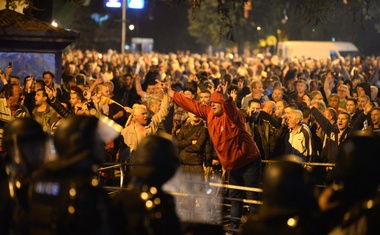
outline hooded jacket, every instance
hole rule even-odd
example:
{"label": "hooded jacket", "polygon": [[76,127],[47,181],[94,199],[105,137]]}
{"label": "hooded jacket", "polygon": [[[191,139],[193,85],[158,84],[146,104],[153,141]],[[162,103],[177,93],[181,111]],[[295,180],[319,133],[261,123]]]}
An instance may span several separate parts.
{"label": "hooded jacket", "polygon": [[226,170],[234,170],[244,166],[253,161],[260,156],[259,150],[251,135],[247,132],[245,124],[245,117],[237,108],[231,97],[226,102],[220,93],[214,92],[211,97],[210,102],[216,102],[222,104],[223,111],[221,115],[214,115],[211,106],[200,104],[196,101],[192,100],[177,92],[175,92],[173,96],[174,102],[203,119],[207,121],[209,134],[220,162]]}
{"label": "hooded jacket", "polygon": [[360,83],[356,86],[359,87],[360,87],[364,89],[366,95],[371,98],[371,92],[370,85],[368,83],[364,82],[362,83]]}

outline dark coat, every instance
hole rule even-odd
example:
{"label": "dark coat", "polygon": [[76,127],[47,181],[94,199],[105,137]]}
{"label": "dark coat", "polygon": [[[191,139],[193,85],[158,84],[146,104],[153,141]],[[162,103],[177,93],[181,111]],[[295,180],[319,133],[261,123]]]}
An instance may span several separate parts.
{"label": "dark coat", "polygon": [[[178,142],[178,145],[180,153],[181,160],[181,164],[188,165],[202,165],[204,161],[205,153],[205,149],[206,143],[208,139],[208,134],[207,129],[201,121],[198,125],[192,125],[189,123],[185,124],[180,130],[176,137]],[[192,140],[197,140],[197,144],[192,144]]]}

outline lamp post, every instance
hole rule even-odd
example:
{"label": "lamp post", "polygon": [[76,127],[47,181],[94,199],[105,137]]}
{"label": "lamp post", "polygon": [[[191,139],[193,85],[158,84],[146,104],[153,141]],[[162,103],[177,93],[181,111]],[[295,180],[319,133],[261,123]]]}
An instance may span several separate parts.
{"label": "lamp post", "polygon": [[126,33],[126,0],[122,0],[122,22],[121,39],[121,54],[124,55],[125,53],[125,49]]}

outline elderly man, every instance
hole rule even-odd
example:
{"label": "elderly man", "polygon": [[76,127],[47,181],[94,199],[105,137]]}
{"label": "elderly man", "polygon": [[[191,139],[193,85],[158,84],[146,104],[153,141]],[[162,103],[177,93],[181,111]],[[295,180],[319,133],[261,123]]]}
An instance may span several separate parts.
{"label": "elderly man", "polygon": [[241,109],[246,110],[248,109],[248,104],[250,100],[254,99],[258,99],[262,103],[270,99],[262,93],[264,92],[263,86],[261,81],[257,80],[253,80],[250,84],[251,93],[247,95],[242,99],[241,108]]}
{"label": "elderly man", "polygon": [[303,118],[303,113],[299,110],[291,110],[287,116],[288,120],[289,135],[288,142],[285,148],[285,154],[293,154],[302,157],[303,161],[308,162],[312,160],[313,149],[312,148],[312,138],[310,130],[307,125],[302,124]]}
{"label": "elderly man", "polygon": [[[123,150],[129,149],[130,153],[137,149],[137,147],[141,141],[145,136],[153,134],[157,134],[160,122],[165,118],[168,113],[168,109],[169,103],[167,94],[165,94],[160,107],[159,111],[152,116],[151,120],[148,119],[147,109],[146,106],[139,104],[134,104],[132,108],[132,115],[133,119],[132,123],[122,130],[121,134],[124,139],[123,143],[120,147],[121,154],[120,158],[127,158],[129,152],[124,152]],[[127,154],[122,156],[122,153]]]}

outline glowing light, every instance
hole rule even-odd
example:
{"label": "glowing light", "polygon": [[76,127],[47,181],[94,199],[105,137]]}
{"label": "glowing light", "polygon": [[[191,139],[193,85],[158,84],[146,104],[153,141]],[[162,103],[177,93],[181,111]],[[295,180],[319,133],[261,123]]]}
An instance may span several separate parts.
{"label": "glowing light", "polygon": [[159,205],[161,202],[160,198],[155,198],[154,200],[154,204],[157,205]]}
{"label": "glowing light", "polygon": [[75,188],[71,188],[69,191],[69,195],[72,197],[75,197],[76,195],[76,189]]}
{"label": "glowing light", "polygon": [[153,202],[150,200],[146,201],[146,204],[145,204],[147,208],[152,208],[153,206]]}
{"label": "glowing light", "polygon": [[287,222],[287,224],[289,227],[293,227],[297,226],[297,220],[294,218],[289,218]]}
{"label": "glowing light", "polygon": [[135,9],[143,9],[144,7],[144,2],[146,1],[142,0],[129,0],[128,3],[128,8]]}
{"label": "glowing light", "polygon": [[154,194],[153,195],[157,193],[157,188],[153,187],[150,188],[150,193]]}
{"label": "glowing light", "polygon": [[107,6],[105,7],[112,8],[121,8],[122,4],[120,0],[108,0],[105,5]]}
{"label": "glowing light", "polygon": [[148,193],[144,192],[142,193],[141,194],[141,198],[144,200],[148,199],[149,196]]}
{"label": "glowing light", "polygon": [[133,31],[135,28],[136,27],[132,24],[130,25],[129,26],[129,30]]}
{"label": "glowing light", "polygon": [[53,25],[51,26],[58,27],[58,24],[54,19],[51,24]]}
{"label": "glowing light", "polygon": [[259,26],[257,27],[257,31],[261,31],[262,28]]}
{"label": "glowing light", "polygon": [[75,212],[75,208],[73,206],[69,206],[68,209],[69,214],[74,214]]}
{"label": "glowing light", "polygon": [[94,178],[91,180],[91,185],[95,187],[98,186],[99,182],[98,179]]}
{"label": "glowing light", "polygon": [[369,200],[367,203],[367,205],[366,205],[368,209],[371,209],[372,208],[374,204],[373,200]]}

